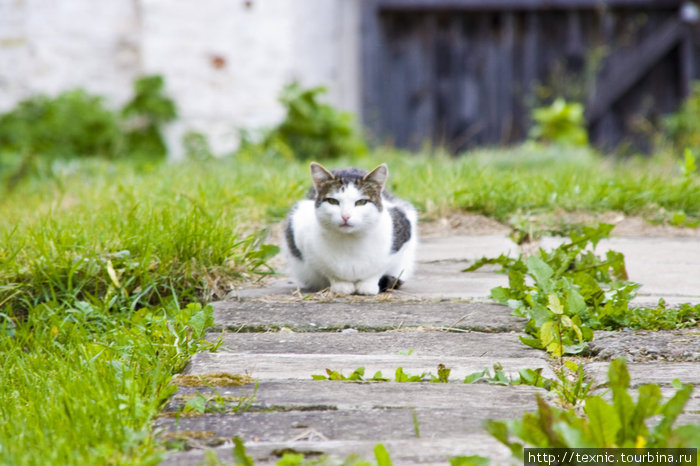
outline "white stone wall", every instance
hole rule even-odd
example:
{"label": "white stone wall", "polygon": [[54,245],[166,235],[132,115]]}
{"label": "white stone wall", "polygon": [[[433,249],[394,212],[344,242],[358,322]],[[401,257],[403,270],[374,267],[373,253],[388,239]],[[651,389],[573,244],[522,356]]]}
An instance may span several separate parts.
{"label": "white stone wall", "polygon": [[119,106],[131,95],[131,83],[137,75],[158,73],[165,77],[168,92],[178,104],[180,119],[169,130],[169,143],[176,158],[180,152],[180,137],[191,128],[208,134],[216,152],[225,152],[237,146],[237,128],[257,129],[273,125],[284,115],[276,97],[284,85],[295,79],[305,86],[324,85],[329,89],[327,100],[343,109],[355,112],[359,110],[359,25],[358,0],[152,0],[0,0],[0,112],[8,110],[18,101],[36,93],[55,94],[78,86],[105,96],[110,105]]}

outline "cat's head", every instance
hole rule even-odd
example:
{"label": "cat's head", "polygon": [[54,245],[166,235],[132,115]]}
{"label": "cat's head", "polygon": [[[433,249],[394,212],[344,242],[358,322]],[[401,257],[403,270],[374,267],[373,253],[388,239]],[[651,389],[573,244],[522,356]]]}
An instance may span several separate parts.
{"label": "cat's head", "polygon": [[353,233],[364,230],[377,222],[383,209],[382,194],[388,175],[388,167],[384,164],[380,165],[370,172],[354,168],[330,171],[316,162],[312,162],[310,168],[315,194],[316,217],[323,226],[338,232]]}

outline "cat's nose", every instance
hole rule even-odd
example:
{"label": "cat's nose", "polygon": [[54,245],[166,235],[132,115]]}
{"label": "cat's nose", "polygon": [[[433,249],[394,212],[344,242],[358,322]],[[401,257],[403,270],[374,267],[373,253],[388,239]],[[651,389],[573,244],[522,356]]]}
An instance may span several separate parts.
{"label": "cat's nose", "polygon": [[344,214],[346,213],[342,214],[341,213],[341,217],[344,222],[347,223],[350,218],[350,214]]}

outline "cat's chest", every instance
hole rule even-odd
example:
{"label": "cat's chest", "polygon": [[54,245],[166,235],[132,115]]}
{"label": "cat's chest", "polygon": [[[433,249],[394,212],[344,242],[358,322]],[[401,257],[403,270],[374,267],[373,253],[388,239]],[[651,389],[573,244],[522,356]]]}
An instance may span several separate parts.
{"label": "cat's chest", "polygon": [[319,226],[308,245],[316,261],[324,263],[324,268],[346,271],[353,270],[359,273],[366,270],[372,270],[385,265],[389,259],[391,252],[392,236],[390,219],[384,219],[370,230],[357,234],[342,234],[326,231],[323,227]]}
{"label": "cat's chest", "polygon": [[375,274],[377,270],[384,270],[390,261],[390,241],[381,237],[365,237],[363,238],[326,238],[318,242],[314,248],[311,260],[316,263],[316,266],[328,275],[350,280],[365,278],[369,275]]}
{"label": "cat's chest", "polygon": [[325,234],[321,230],[316,245],[320,253],[329,258],[341,258],[346,261],[355,262],[362,262],[371,261],[375,258],[380,259],[389,255],[391,244],[391,234],[379,231],[363,235],[347,235]]}

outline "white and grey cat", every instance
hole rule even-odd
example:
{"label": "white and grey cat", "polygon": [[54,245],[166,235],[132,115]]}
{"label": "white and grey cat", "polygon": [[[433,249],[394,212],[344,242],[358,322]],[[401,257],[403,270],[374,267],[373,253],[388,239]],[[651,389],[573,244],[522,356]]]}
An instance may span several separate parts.
{"label": "white and grey cat", "polygon": [[355,168],[330,171],[314,161],[310,166],[313,186],[306,199],[298,202],[289,212],[285,234],[285,250],[291,274],[302,288],[318,290],[329,287],[333,293],[375,295],[382,291],[396,288],[412,275],[417,241],[417,214],[412,205],[389,194],[385,189],[388,172],[386,164],[380,165],[370,172]]}

